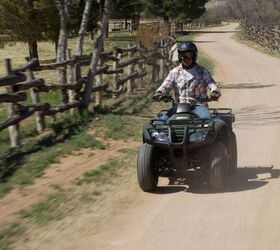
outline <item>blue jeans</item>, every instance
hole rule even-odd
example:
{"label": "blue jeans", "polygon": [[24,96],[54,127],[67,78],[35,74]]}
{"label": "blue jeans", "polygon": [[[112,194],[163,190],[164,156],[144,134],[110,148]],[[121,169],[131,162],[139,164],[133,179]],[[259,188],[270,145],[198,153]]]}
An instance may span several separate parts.
{"label": "blue jeans", "polygon": [[200,117],[202,119],[211,119],[211,114],[207,107],[206,107],[202,105],[196,105],[193,111],[193,113],[194,113]]}
{"label": "blue jeans", "polygon": [[[207,107],[206,107],[203,105],[196,105],[193,110],[192,112],[202,119],[211,119],[211,114]],[[161,120],[168,120],[172,115],[176,113],[176,111],[177,107],[172,107],[174,108],[169,109],[167,113],[166,114],[161,116],[160,119]]]}

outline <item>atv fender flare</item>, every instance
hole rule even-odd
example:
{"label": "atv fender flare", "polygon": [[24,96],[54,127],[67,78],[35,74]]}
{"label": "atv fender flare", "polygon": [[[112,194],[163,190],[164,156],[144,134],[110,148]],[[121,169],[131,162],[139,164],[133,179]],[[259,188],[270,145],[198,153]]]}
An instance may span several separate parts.
{"label": "atv fender flare", "polygon": [[218,120],[215,120],[214,127],[215,133],[213,137],[213,141],[216,141],[217,139],[221,141],[226,145],[228,145],[229,138],[230,134],[226,124],[224,121],[220,120],[216,119]]}

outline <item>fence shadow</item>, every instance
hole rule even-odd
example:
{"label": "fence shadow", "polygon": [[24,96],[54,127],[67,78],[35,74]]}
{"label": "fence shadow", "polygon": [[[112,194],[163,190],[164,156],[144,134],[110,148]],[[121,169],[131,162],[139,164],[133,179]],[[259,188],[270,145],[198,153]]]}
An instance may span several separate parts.
{"label": "fence shadow", "polygon": [[231,30],[229,31],[225,30],[227,31],[215,31],[199,30],[191,30],[187,31],[177,31],[176,34],[181,35],[187,35],[196,34],[215,33],[235,33],[240,31]]}
{"label": "fence shadow", "polygon": [[110,37],[109,36],[108,41],[121,41],[126,42],[131,41],[135,41],[135,36],[131,35],[126,35],[128,36],[121,36],[117,37],[119,36]]}
{"label": "fence shadow", "polygon": [[276,85],[274,84],[255,83],[243,83],[229,84],[225,84],[221,83],[221,88],[224,89],[253,89],[266,88],[273,87]]}
{"label": "fence shadow", "polygon": [[257,126],[264,125],[269,126],[278,125],[280,122],[280,106],[270,107],[268,107],[260,105],[255,105],[257,106],[251,106],[239,109],[239,110],[234,111],[236,118],[235,126],[238,127],[252,125]]}
{"label": "fence shadow", "polygon": [[60,127],[63,122],[62,120],[61,122],[56,124],[57,128],[52,128],[58,132],[51,133],[45,136],[40,139],[35,139],[27,143],[20,147],[12,149],[12,148],[7,152],[0,155],[0,183],[4,183],[8,181],[10,177],[12,177],[15,172],[22,167],[22,165],[26,162],[27,158],[34,153],[38,152],[58,144],[64,142],[81,131],[81,127],[79,127],[83,125],[83,122],[77,122],[72,124],[64,125],[62,132]]}
{"label": "fence shadow", "polygon": [[[278,179],[280,175],[280,170],[276,169],[272,166],[243,166],[238,168],[236,173],[228,178],[226,183],[226,187],[223,193],[238,192],[246,191],[263,187],[265,185],[269,184],[270,180],[274,179]],[[181,192],[187,192],[201,194],[210,194],[214,193],[211,189],[207,183],[206,175],[198,172],[194,172],[183,176],[170,178],[168,186],[162,186],[157,189],[155,193],[158,194],[163,194]]]}

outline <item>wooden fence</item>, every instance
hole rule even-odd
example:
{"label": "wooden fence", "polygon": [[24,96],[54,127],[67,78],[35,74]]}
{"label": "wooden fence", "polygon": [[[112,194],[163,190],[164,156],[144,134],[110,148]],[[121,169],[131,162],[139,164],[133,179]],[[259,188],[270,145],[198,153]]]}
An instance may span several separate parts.
{"label": "wooden fence", "polygon": [[279,54],[280,50],[280,24],[274,25],[252,25],[244,23],[241,24],[244,29],[246,38],[255,42],[266,48],[271,51],[278,52]]}
{"label": "wooden fence", "polygon": [[[80,107],[82,99],[84,86],[87,81],[87,77],[82,77],[81,72],[81,67],[90,65],[90,56],[80,58],[76,57],[71,58],[70,51],[66,62],[40,65],[36,59],[29,61],[21,68],[12,68],[10,59],[5,59],[6,72],[6,76],[0,78],[0,87],[6,87],[6,93],[0,94],[0,105],[6,103],[7,107],[7,120],[0,122],[0,131],[8,128],[10,137],[11,147],[15,147],[20,145],[19,128],[19,123],[24,120],[32,116],[35,117],[38,133],[42,133],[46,127],[45,116],[51,116],[57,113]],[[174,37],[167,37],[156,43],[152,49],[148,50],[139,43],[129,43],[127,48],[120,48],[116,47],[113,51],[102,53],[99,61],[99,65],[94,80],[94,86],[92,92],[96,93],[94,99],[100,105],[102,101],[102,93],[106,92],[112,94],[115,98],[125,91],[130,95],[136,87],[136,79],[138,79],[138,88],[143,88],[143,77],[147,75],[146,66],[149,65],[152,67],[152,82],[164,78],[172,66],[173,46],[176,42]],[[33,72],[52,70],[57,70],[65,67],[68,76],[66,84],[46,84],[44,79],[36,79]],[[55,106],[51,104],[41,102],[41,92],[60,91],[67,94],[67,101],[64,97],[62,104]],[[113,75],[113,82],[110,84],[106,81],[106,75]],[[31,96],[32,104],[26,104],[29,95]]]}

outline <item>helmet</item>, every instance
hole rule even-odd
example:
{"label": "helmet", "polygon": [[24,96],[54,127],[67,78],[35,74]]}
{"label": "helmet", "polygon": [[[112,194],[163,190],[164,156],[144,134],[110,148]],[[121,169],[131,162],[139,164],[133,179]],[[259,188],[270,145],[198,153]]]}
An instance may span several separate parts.
{"label": "helmet", "polygon": [[193,52],[193,63],[195,63],[197,58],[198,52],[198,50],[196,46],[193,42],[187,41],[186,42],[182,42],[178,47],[178,48],[177,52],[178,50],[179,61],[181,62],[180,54],[184,52]]}

